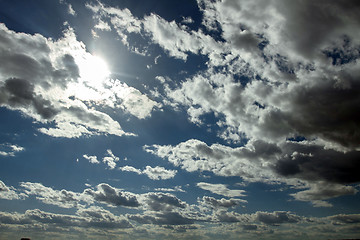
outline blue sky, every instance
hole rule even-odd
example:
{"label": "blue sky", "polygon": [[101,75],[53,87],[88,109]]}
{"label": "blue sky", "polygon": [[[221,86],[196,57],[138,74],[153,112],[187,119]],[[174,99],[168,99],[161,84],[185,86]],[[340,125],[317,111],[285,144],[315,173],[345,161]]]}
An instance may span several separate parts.
{"label": "blue sky", "polygon": [[104,1],[41,0],[17,1],[0,0],[0,239],[19,239],[24,236],[33,239],[226,239],[341,239],[359,238],[360,221],[359,188],[360,128],[359,124],[360,84],[359,4],[355,1],[300,1],[194,0]]}

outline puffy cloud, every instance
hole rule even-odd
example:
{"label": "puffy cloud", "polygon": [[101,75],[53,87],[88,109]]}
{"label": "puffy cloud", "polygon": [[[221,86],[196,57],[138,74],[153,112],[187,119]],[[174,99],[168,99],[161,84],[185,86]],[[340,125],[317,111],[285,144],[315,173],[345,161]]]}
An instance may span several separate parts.
{"label": "puffy cloud", "polygon": [[8,143],[2,143],[4,144],[0,144],[0,156],[5,156],[3,157],[9,156],[14,157],[16,153],[21,152],[25,150],[26,149],[20,146]]}
{"label": "puffy cloud", "polygon": [[214,144],[210,146],[199,140],[192,139],[174,146],[167,145],[163,146],[158,145],[144,146],[144,149],[148,152],[163,158],[167,159],[176,166],[180,166],[184,169],[190,172],[197,171],[211,171],[216,174],[222,176],[239,176],[248,181],[272,181],[276,180],[276,177],[270,169],[264,168],[267,160],[277,155],[281,152],[280,148],[276,145],[267,143],[263,141],[259,141],[249,142],[245,147],[233,148],[218,144]]}
{"label": "puffy cloud", "polygon": [[183,202],[175,196],[171,194],[167,193],[149,193],[142,196],[144,198],[149,210],[156,211],[170,211],[174,209],[175,208],[184,208],[187,206],[185,202]]}
{"label": "puffy cloud", "polygon": [[116,162],[120,160],[119,157],[115,156],[110,149],[108,149],[106,155],[103,159],[103,162],[108,165],[110,169],[114,169],[116,166]]}
{"label": "puffy cloud", "polygon": [[120,190],[105,183],[103,183],[96,186],[96,190],[90,189],[85,189],[83,194],[91,196],[94,200],[95,200],[99,202],[104,203],[110,206],[117,207],[115,206],[134,207],[139,207],[141,203],[139,203],[136,195],[132,193]]}
{"label": "puffy cloud", "polygon": [[164,180],[174,178],[174,175],[175,177],[177,171],[175,170],[168,170],[162,167],[158,166],[154,167],[148,166],[147,165],[144,171],[143,169],[143,173],[147,175],[150,179],[156,180],[160,180],[160,179]]}
{"label": "puffy cloud", "polygon": [[76,192],[65,190],[66,189],[60,190],[55,190],[49,187],[44,186],[40,183],[23,182],[19,185],[24,188],[27,195],[33,195],[39,200],[46,204],[56,205],[56,206],[64,208],[72,208],[81,206],[80,201],[87,202],[92,201],[88,197]]}
{"label": "puffy cloud", "polygon": [[202,182],[197,183],[197,185],[198,187],[216,194],[221,195],[228,197],[240,197],[244,196],[245,190],[236,190],[228,189],[226,185],[224,184],[214,184]]}
{"label": "puffy cloud", "polygon": [[201,200],[198,200],[200,204],[204,204],[216,209],[219,208],[230,208],[235,207],[243,203],[247,203],[247,201],[245,200],[233,198],[227,199],[223,198],[219,199],[213,198],[215,197],[203,196]]}
{"label": "puffy cloud", "polygon": [[77,212],[77,215],[71,215],[59,214],[47,212],[37,209],[31,210],[27,210],[24,214],[16,213],[12,213],[0,212],[0,217],[2,224],[48,224],[52,226],[65,227],[75,227],[94,228],[105,229],[130,228],[133,226],[123,217],[116,216],[105,210],[100,208],[93,207],[88,209],[82,209]]}
{"label": "puffy cloud", "polygon": [[83,157],[89,161],[91,163],[95,164],[99,164],[100,163],[96,156],[91,156],[84,154]]}
{"label": "puffy cloud", "polygon": [[[0,105],[14,110],[18,110],[44,125],[39,129],[42,133],[52,136],[74,138],[84,135],[111,134],[120,136],[134,134],[123,131],[119,123],[107,114],[101,111],[99,107],[105,106],[116,109],[121,109],[130,114],[141,119],[148,117],[155,108],[160,108],[162,105],[153,101],[136,89],[116,79],[110,79],[106,63],[98,57],[87,52],[84,44],[77,40],[73,29],[69,27],[64,32],[64,36],[57,40],[48,39],[38,34],[33,35],[11,31],[5,25],[1,23],[0,32],[2,42],[0,46],[1,57],[0,62]],[[51,122],[55,123],[53,127],[47,126]]]}
{"label": "puffy cloud", "polygon": [[257,220],[263,223],[270,225],[276,225],[286,223],[296,223],[302,220],[302,218],[296,215],[289,212],[280,211],[276,211],[271,213],[265,212],[257,212],[255,215]]}
{"label": "puffy cloud", "polygon": [[139,174],[139,175],[143,173],[142,172],[140,169],[135,168],[131,166],[125,166],[118,168],[122,171],[129,172],[133,172]]}
{"label": "puffy cloud", "polygon": [[143,174],[147,175],[150,179],[155,180],[164,180],[174,178],[177,172],[176,170],[168,170],[163,167],[157,166],[156,167],[146,166],[144,170],[137,169],[131,166],[125,166],[118,168],[122,171],[133,172],[139,174]]}
{"label": "puffy cloud", "polygon": [[27,195],[23,193],[17,193],[17,190],[13,187],[12,186],[10,187],[6,186],[4,182],[0,180],[0,199],[13,200],[19,199],[23,199],[27,197]]}
{"label": "puffy cloud", "polygon": [[195,221],[192,219],[182,216],[180,213],[176,212],[165,212],[161,213],[157,213],[153,216],[154,215],[143,215],[137,214],[131,215],[127,215],[128,218],[142,224],[166,225],[182,225],[193,224]]}

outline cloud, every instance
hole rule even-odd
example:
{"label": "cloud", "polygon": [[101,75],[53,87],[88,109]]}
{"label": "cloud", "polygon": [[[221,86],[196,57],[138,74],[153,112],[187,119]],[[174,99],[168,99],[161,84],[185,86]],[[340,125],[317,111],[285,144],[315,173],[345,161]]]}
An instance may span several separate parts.
{"label": "cloud", "polygon": [[263,223],[270,225],[276,225],[286,223],[296,223],[302,220],[302,218],[296,215],[289,212],[280,211],[276,211],[271,213],[265,212],[257,212],[255,215],[257,220]]}
{"label": "cloud", "polygon": [[260,140],[255,142],[250,141],[245,147],[233,148],[218,144],[214,144],[210,146],[203,142],[195,139],[191,139],[174,146],[166,145],[162,146],[158,145],[144,146],[145,151],[166,159],[176,166],[180,166],[187,171],[191,172],[196,171],[210,171],[221,176],[239,176],[248,181],[275,181],[277,178],[271,169],[264,168],[265,162],[282,152],[276,144],[270,144]]}
{"label": "cloud", "polygon": [[175,177],[177,171],[175,170],[168,170],[162,167],[158,166],[154,167],[154,168],[150,166],[146,166],[145,170],[143,170],[143,174],[146,174],[150,179],[155,180],[164,180],[174,178],[174,175]]}
{"label": "cloud", "polygon": [[224,184],[214,184],[202,182],[200,182],[196,184],[199,188],[209,191],[216,194],[228,197],[241,197],[245,196],[245,190],[234,190],[228,189],[226,185]]}
{"label": "cloud", "polygon": [[27,195],[23,193],[18,193],[16,188],[15,190],[15,188],[11,186],[11,187],[6,186],[4,182],[0,180],[0,199],[13,200],[23,199],[27,197]]}
{"label": "cloud", "polygon": [[114,169],[116,166],[116,162],[120,160],[118,156],[117,158],[112,152],[110,149],[108,149],[106,155],[103,159],[103,162],[108,165],[110,169]]}
{"label": "cloud", "polygon": [[230,208],[235,207],[243,203],[247,203],[247,201],[242,199],[238,199],[234,198],[226,199],[225,198],[217,199],[213,197],[205,196],[203,196],[202,199],[198,199],[198,201],[200,204],[204,204],[209,206],[215,209],[220,208]]}
{"label": "cloud", "polygon": [[166,225],[182,225],[193,224],[195,221],[186,217],[185,217],[180,214],[176,212],[166,212],[164,213],[156,213],[154,216],[150,215],[141,215],[139,214],[127,215],[128,218],[142,224]]}
{"label": "cloud", "polygon": [[[109,78],[105,63],[101,62],[103,71],[99,71],[95,74],[88,73],[94,68],[90,64],[100,63],[99,58],[87,52],[84,44],[77,40],[73,29],[68,26],[59,40],[48,39],[39,34],[33,35],[11,31],[2,23],[0,29],[0,35],[3,40],[0,49],[1,54],[0,63],[1,78],[0,87],[0,105],[12,110],[18,110],[42,125],[38,130],[43,133],[55,137],[76,138],[85,135],[111,134],[119,136],[135,134],[125,132],[117,121],[102,111],[101,107],[109,107],[115,109],[120,109],[138,118],[143,119],[150,116],[153,110],[162,106],[158,103],[153,101],[136,89],[116,79]],[[51,122],[55,126],[48,126]]]}
{"label": "cloud", "polygon": [[144,170],[137,169],[131,166],[125,166],[118,168],[122,171],[132,172],[136,173],[140,175],[143,174],[147,175],[150,179],[155,180],[165,180],[169,179],[174,178],[177,172],[176,170],[168,170],[163,167],[157,166],[156,167],[146,166]]}
{"label": "cloud", "polygon": [[49,187],[47,187],[40,183],[22,182],[21,181],[20,186],[25,189],[25,193],[28,195],[35,195],[36,199],[46,204],[54,205],[63,208],[75,208],[81,205],[80,201],[86,203],[92,200],[83,195],[79,193],[62,189],[64,190],[55,190]]}
{"label": "cloud", "polygon": [[83,194],[91,196],[94,200],[95,200],[99,202],[104,203],[110,206],[117,207],[115,206],[134,207],[139,207],[141,203],[139,203],[136,195],[132,193],[120,190],[105,183],[103,183],[96,186],[96,190],[90,189],[85,189]]}
{"label": "cloud", "polygon": [[167,193],[148,193],[142,196],[146,199],[144,200],[146,203],[149,209],[153,211],[171,211],[175,209],[173,208],[184,208],[187,206],[185,202],[183,202],[175,196],[171,194]]}
{"label": "cloud", "polygon": [[96,156],[90,156],[85,154],[82,156],[90,162],[90,163],[95,164],[99,164],[100,163]]}
{"label": "cloud", "polygon": [[131,228],[132,226],[124,217],[120,217],[116,216],[105,210],[97,207],[91,207],[93,208],[79,210],[76,215],[57,214],[43,211],[38,209],[28,210],[23,214],[17,213],[12,213],[0,212],[0,217],[2,224],[43,224],[60,227],[78,227],[89,228],[108,229],[127,228]]}
{"label": "cloud", "polygon": [[0,144],[0,156],[8,157],[6,156],[14,157],[16,153],[21,152],[25,150],[25,148],[18,145],[16,145],[8,143],[2,143],[4,144]]}
{"label": "cloud", "polygon": [[324,200],[329,199],[345,195],[354,195],[359,191],[352,186],[348,186],[339,184],[335,184],[323,182],[318,182],[320,183],[312,184],[310,185],[310,189],[291,194],[296,200],[305,201],[311,201],[315,207],[332,207],[332,204],[322,200]]}
{"label": "cloud", "polygon": [[153,189],[156,191],[165,192],[187,192],[181,188],[183,187],[181,186],[176,186],[173,188],[157,188]]}

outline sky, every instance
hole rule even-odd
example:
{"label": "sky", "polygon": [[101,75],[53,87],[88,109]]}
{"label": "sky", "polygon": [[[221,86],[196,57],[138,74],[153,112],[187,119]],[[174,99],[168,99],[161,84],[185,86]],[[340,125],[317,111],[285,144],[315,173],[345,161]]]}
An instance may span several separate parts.
{"label": "sky", "polygon": [[117,0],[0,0],[0,239],[101,239],[280,239],[299,240],[322,239],[353,239],[360,238],[360,23],[360,5],[358,0],[292,0]]}

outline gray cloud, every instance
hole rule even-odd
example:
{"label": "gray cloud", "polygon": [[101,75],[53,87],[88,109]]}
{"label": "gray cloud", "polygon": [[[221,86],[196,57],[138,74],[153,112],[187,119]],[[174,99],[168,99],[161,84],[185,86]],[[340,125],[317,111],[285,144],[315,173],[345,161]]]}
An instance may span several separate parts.
{"label": "gray cloud", "polygon": [[142,196],[145,198],[145,201],[151,211],[171,211],[176,208],[184,208],[187,206],[186,203],[182,201],[175,196],[171,194],[167,193],[149,193]]}
{"label": "gray cloud", "polygon": [[138,215],[140,214],[134,215],[127,215],[128,218],[142,224],[166,225],[182,225],[193,224],[195,221],[189,218],[182,216],[180,213],[176,212],[164,212],[162,213],[156,213],[153,215]]}
{"label": "gray cloud", "polygon": [[198,187],[216,194],[225,196],[230,197],[240,197],[245,196],[245,190],[234,190],[227,188],[227,185],[223,184],[214,184],[202,182],[197,183],[197,185]]}
{"label": "gray cloud", "polygon": [[113,187],[105,183],[103,183],[96,186],[96,190],[88,189],[84,190],[84,194],[91,196],[93,199],[102,203],[105,203],[111,206],[137,207],[141,206],[137,199],[136,195],[129,192],[126,192],[119,189]]}
{"label": "gray cloud", "polygon": [[286,223],[296,223],[302,220],[302,218],[296,215],[289,212],[280,211],[276,211],[271,213],[265,212],[258,212],[254,215],[256,215],[256,219],[261,222],[270,225],[276,225]]}
{"label": "gray cloud", "polygon": [[198,203],[208,205],[213,208],[215,209],[220,208],[230,208],[235,207],[243,203],[247,203],[247,201],[245,200],[233,198],[227,199],[223,198],[219,199],[213,198],[215,197],[203,196],[200,202]]}

